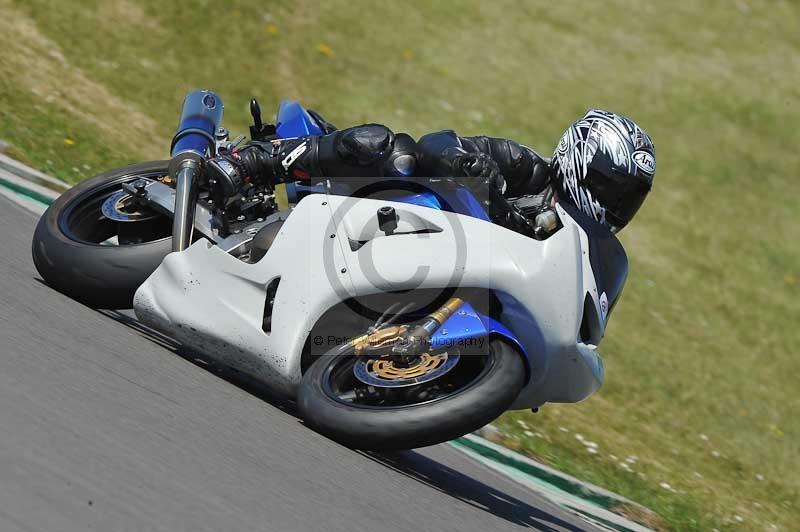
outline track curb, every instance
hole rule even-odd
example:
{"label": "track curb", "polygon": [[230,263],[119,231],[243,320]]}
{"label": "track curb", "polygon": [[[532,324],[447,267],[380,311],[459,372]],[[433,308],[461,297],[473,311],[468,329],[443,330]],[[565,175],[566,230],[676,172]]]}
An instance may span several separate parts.
{"label": "track curb", "polygon": [[36,185],[34,188],[42,188],[56,193],[56,196],[71,187],[71,185],[26,165],[0,152],[0,170],[4,170],[9,173],[25,181],[29,184]]}
{"label": "track curb", "polygon": [[26,183],[15,176],[7,174],[6,172],[0,172],[0,186],[4,187],[9,190],[35,201],[48,206],[57,198],[59,194],[43,187],[35,187],[30,183]]}
{"label": "track curb", "polygon": [[561,490],[608,509],[612,509],[621,505],[640,506],[633,501],[602,488],[568,475],[495,443],[474,434],[468,434],[454,441],[456,445],[461,445],[497,462],[507,465],[550,484]]}
{"label": "track curb", "polygon": [[639,506],[637,503],[607,490],[580,480],[552,468],[514,451],[474,434],[468,434],[454,441],[455,445],[464,447],[474,451],[489,459],[509,466],[554,486],[563,491],[608,509],[624,505]]}
{"label": "track curb", "polygon": [[451,441],[449,445],[479,460],[489,467],[530,488],[543,494],[558,504],[569,508],[596,525],[609,530],[643,532],[652,530],[630,520],[616,512],[625,507],[636,508],[643,513],[652,511],[629,499],[561,472],[473,433]]}

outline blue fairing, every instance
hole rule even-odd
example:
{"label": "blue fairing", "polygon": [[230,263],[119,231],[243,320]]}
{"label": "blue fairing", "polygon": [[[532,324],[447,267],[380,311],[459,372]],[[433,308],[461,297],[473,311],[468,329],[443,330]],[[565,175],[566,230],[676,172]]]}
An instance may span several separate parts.
{"label": "blue fairing", "polygon": [[276,123],[276,132],[279,138],[289,138],[310,135],[323,135],[324,133],[312,116],[305,110],[301,104],[295,101],[287,100],[282,100],[279,106]]}
{"label": "blue fairing", "polygon": [[470,303],[464,302],[457,312],[447,319],[431,337],[431,344],[434,349],[452,346],[481,345],[478,339],[487,339],[494,335],[503,337],[514,345],[524,357],[526,364],[530,370],[530,359],[528,353],[512,331],[500,322],[488,316],[477,312]]}
{"label": "blue fairing", "polygon": [[485,209],[470,190],[464,187],[459,187],[454,190],[454,196],[457,198],[460,208],[452,211],[457,213],[467,215],[484,220],[490,221],[489,215]]}
{"label": "blue fairing", "polygon": [[395,201],[441,210],[442,210],[442,206],[436,195],[430,192],[421,193],[395,198]]}

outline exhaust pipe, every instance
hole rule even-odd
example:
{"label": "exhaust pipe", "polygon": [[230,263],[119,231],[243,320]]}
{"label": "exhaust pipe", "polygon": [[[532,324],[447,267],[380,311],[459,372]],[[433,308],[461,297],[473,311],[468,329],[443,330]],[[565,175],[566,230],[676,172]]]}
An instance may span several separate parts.
{"label": "exhaust pipe", "polygon": [[195,208],[196,192],[196,181],[202,169],[205,159],[215,154],[215,134],[221,123],[224,107],[221,98],[210,90],[197,90],[189,93],[184,100],[180,121],[175,135],[172,141],[169,173],[176,183],[175,205],[172,234],[172,251],[183,251],[191,242]]}

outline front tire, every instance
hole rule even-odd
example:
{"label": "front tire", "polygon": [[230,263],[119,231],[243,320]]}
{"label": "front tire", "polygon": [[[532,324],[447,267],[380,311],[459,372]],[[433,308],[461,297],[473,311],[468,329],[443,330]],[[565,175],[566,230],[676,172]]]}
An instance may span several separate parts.
{"label": "front tire", "polygon": [[[167,161],[153,161],[134,165],[110,171],[80,183],[63,194],[51,205],[40,219],[35,231],[32,246],[33,262],[47,284],[74,299],[95,308],[131,308],[135,291],[158,266],[171,249],[171,218],[164,216],[157,216],[142,222],[125,222],[124,228],[104,217],[100,208],[104,199],[121,190],[121,184],[141,178],[152,179],[167,175]],[[107,245],[113,239],[117,239],[117,245]]]}
{"label": "front tire", "polygon": [[524,384],[525,370],[520,354],[510,345],[499,339],[489,341],[488,353],[481,355],[462,355],[462,359],[472,356],[487,356],[487,367],[471,382],[458,392],[435,400],[404,406],[369,406],[341,400],[331,390],[330,381],[332,374],[354,357],[352,350],[342,350],[320,357],[304,375],[298,394],[298,406],[302,419],[315,430],[348,447],[369,450],[399,450],[428,446],[455,438],[482,427],[496,418],[509,408]]}

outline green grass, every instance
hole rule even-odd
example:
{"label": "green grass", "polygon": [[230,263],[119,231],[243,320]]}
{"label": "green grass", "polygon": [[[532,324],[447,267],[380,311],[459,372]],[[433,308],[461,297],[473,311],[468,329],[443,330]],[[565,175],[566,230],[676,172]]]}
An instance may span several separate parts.
{"label": "green grass", "polygon": [[[450,127],[464,134],[506,135],[548,153],[567,124],[595,105],[635,117],[655,139],[659,157],[655,188],[635,223],[622,233],[633,271],[602,346],[608,379],[600,393],[581,405],[546,406],[540,414],[511,413],[500,420],[507,444],[651,507],[671,529],[793,529],[800,518],[800,435],[798,379],[800,372],[800,284],[800,133],[800,4],[789,2],[566,2],[399,3],[191,1],[0,0],[0,137],[11,143],[10,154],[71,182],[105,169],[136,161],[166,157],[184,92],[195,87],[214,87],[227,101],[226,122],[234,131],[246,131],[248,98],[256,94],[267,110],[283,98],[298,98],[340,126],[375,120],[415,135]],[[597,454],[590,454],[575,434],[597,443]],[[628,473],[619,462],[632,455],[638,457]]]}

